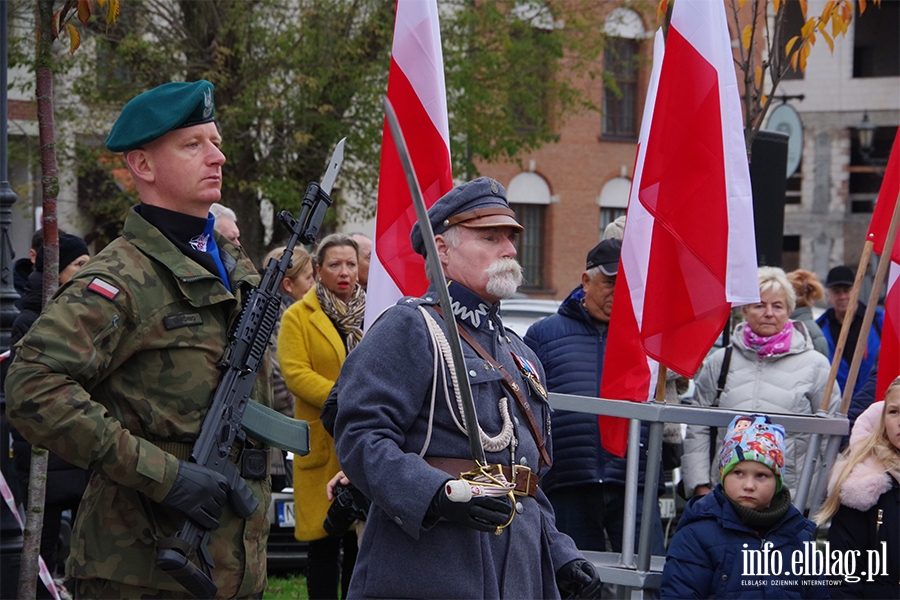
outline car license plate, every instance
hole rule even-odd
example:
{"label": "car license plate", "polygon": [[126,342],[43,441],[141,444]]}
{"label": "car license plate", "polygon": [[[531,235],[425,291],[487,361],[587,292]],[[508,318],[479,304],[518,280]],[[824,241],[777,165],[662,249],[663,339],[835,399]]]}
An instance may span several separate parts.
{"label": "car license plate", "polygon": [[277,509],[278,523],[280,527],[295,527],[295,511],[294,513],[295,506],[293,501],[287,501],[285,502],[277,502]]}
{"label": "car license plate", "polygon": [[660,511],[660,515],[662,519],[674,518],[676,515],[675,499],[671,498],[660,498],[659,501]]}

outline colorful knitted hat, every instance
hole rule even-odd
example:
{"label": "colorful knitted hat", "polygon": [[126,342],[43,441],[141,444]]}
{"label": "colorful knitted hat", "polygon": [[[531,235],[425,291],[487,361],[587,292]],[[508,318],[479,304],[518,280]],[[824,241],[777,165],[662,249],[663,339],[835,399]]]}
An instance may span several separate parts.
{"label": "colorful knitted hat", "polygon": [[737,416],[728,427],[719,456],[720,475],[722,479],[741,461],[757,461],[771,469],[776,476],[776,493],[780,492],[783,486],[784,448],[785,431],[781,425],[772,424],[767,416],[761,415]]}

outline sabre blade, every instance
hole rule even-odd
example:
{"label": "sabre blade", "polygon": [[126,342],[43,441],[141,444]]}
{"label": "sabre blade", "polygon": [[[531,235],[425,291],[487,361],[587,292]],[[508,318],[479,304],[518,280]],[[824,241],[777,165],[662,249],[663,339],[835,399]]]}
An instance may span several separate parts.
{"label": "sabre blade", "polygon": [[388,97],[383,97],[383,107],[410,191],[426,249],[426,260],[435,282],[440,302],[450,319],[446,331],[453,361],[453,369],[456,374],[466,422],[466,429],[473,458],[479,466],[485,466],[487,462],[485,452],[480,439],[480,431],[469,379],[465,366],[460,338],[457,330],[445,277],[439,260],[432,227],[427,215],[427,211],[402,131]]}

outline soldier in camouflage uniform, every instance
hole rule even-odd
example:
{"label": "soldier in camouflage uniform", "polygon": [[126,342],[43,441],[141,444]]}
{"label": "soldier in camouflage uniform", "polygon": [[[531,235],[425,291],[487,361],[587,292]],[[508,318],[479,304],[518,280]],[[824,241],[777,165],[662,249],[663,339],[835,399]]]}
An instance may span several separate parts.
{"label": "soldier in camouflage uniform", "polygon": [[[241,295],[260,280],[254,265],[240,249],[215,233],[207,208],[221,196],[222,143],[213,118],[212,83],[201,81],[193,83],[170,83],[144,93],[127,104],[106,141],[111,151],[123,152],[143,202],[128,213],[122,234],[63,286],[19,346],[6,383],[9,419],[30,442],[44,446],[76,465],[94,470],[75,525],[66,576],[76,579],[78,598],[191,597],[174,579],[154,566],[160,540],[174,533],[187,516],[212,532],[208,547],[215,567],[211,575],[221,597],[260,597],[265,587],[270,486],[267,479],[244,479],[237,468],[227,477],[187,461],[221,373],[215,366],[224,354],[228,329],[239,313]],[[239,518],[227,500],[247,485],[260,504],[250,518]],[[268,372],[261,372],[253,399],[271,406]]]}

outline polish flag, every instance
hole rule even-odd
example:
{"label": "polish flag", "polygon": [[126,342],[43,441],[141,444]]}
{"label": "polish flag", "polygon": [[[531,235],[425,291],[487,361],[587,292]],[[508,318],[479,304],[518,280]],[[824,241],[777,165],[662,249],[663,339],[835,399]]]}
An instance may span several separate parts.
{"label": "polish flag", "polygon": [[[425,203],[428,208],[452,188],[448,118],[437,4],[435,0],[397,0],[397,6],[387,95],[396,113],[408,147]],[[367,327],[387,308],[405,295],[420,296],[428,287],[423,258],[412,250],[409,235],[416,216],[409,189],[389,127],[385,120],[383,135],[376,214],[376,226],[367,292],[365,323]]]}
{"label": "polish flag", "polygon": [[[888,386],[896,377],[900,376],[900,281],[900,235],[897,235],[890,257],[891,263],[889,273],[883,326],[882,331],[875,399],[883,400]],[[867,239],[873,242],[874,253],[884,256],[884,248],[895,205],[900,201],[900,137],[900,128],[898,128],[869,229]]]}
{"label": "polish flag", "polygon": [[[604,361],[601,397],[645,402],[654,395],[657,361],[685,377],[692,378],[725,326],[732,306],[759,301],[752,195],[738,89],[723,3],[701,0],[677,0],[664,50],[661,31],[656,34],[653,70],[643,117],[607,345],[611,349]],[[601,434],[604,447],[615,454],[624,455],[627,439],[627,420],[601,417]]]}

